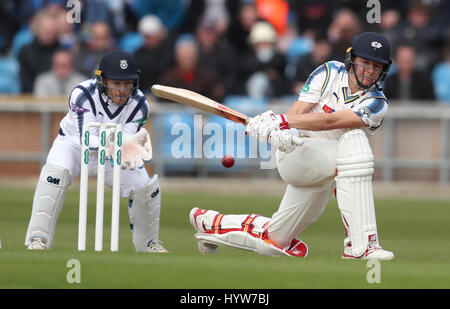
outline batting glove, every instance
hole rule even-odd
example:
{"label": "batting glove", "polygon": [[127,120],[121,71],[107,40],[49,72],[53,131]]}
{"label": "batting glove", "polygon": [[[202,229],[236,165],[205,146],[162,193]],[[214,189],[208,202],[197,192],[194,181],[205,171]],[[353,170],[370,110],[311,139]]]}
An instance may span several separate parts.
{"label": "batting glove", "polygon": [[269,135],[272,130],[285,130],[290,128],[288,124],[287,116],[284,114],[276,114],[271,110],[265,112],[250,119],[247,125],[246,129],[246,133],[262,142],[267,141]]}
{"label": "batting glove", "polygon": [[283,152],[289,153],[295,150],[297,146],[301,146],[304,141],[300,136],[300,130],[293,128],[286,130],[273,130],[270,132],[268,140],[272,147],[279,150]]}

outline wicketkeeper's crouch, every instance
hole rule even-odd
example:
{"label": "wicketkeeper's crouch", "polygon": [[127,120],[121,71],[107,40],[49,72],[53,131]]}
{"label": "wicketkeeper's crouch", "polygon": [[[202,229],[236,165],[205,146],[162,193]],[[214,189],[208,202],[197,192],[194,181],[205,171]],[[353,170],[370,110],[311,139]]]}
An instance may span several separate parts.
{"label": "wicketkeeper's crouch", "polygon": [[[129,209],[130,223],[133,232],[132,238],[136,251],[167,252],[159,240],[159,228],[161,201],[161,193],[157,174],[151,179],[144,168],[144,162],[151,160],[152,156],[150,136],[143,127],[149,115],[149,105],[144,95],[139,89],[139,72],[132,57],[129,53],[116,50],[105,54],[100,62],[95,78],[83,82],[74,88],[69,99],[69,111],[60,123],[59,134],[53,144],[41,173],[35,192],[31,216],[24,244],[30,249],[50,249],[53,241],[56,222],[63,205],[66,189],[80,174],[81,137],[83,124],[88,122],[111,123],[119,123],[123,125],[122,168],[126,168],[121,173],[121,196],[130,198]],[[97,174],[97,151],[90,151],[89,177]],[[94,150],[99,146],[98,128],[91,128],[90,147]],[[113,167],[109,164],[105,165],[105,185],[112,186],[113,181]],[[113,144],[108,137],[107,152],[113,153]]]}
{"label": "wicketkeeper's crouch", "polygon": [[[382,249],[379,245],[372,188],[372,179],[374,160],[366,133],[374,133],[380,125],[388,107],[386,98],[381,89],[381,85],[391,65],[389,41],[377,33],[366,32],[355,37],[352,46],[346,51],[345,63],[330,61],[317,68],[309,77],[295,103],[286,114],[275,114],[269,111],[252,118],[246,128],[248,134],[262,141],[267,141],[276,149],[277,167],[281,177],[288,186],[277,211],[269,218],[253,214],[247,215],[225,215],[213,210],[195,208],[190,211],[190,221],[195,230],[199,248],[202,253],[216,253],[218,244],[254,251],[263,255],[284,255],[305,257],[309,252],[305,243],[295,237],[301,233],[322,214],[334,190],[346,232],[342,258],[390,260],[394,258],[394,253]],[[301,136],[304,142],[300,147],[292,144],[292,136]]]}

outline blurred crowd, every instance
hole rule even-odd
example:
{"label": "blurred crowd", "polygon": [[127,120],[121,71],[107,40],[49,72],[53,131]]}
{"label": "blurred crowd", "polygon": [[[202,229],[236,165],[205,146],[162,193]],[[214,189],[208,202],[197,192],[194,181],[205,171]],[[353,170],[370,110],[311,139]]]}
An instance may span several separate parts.
{"label": "blurred crowd", "polygon": [[[0,93],[16,95],[27,94],[42,97],[67,95],[77,83],[92,77],[101,56],[107,51],[118,48],[133,54],[141,71],[140,89],[149,95],[151,86],[156,83],[193,90],[219,101],[230,95],[243,96],[258,99],[290,98],[296,95],[312,71],[321,64],[329,60],[343,61],[345,52],[355,35],[364,31],[376,31],[386,35],[392,44],[393,65],[384,86],[388,100],[419,100],[450,105],[450,0],[417,0],[381,1],[379,22],[369,23],[367,17],[377,17],[377,12],[368,3],[377,1],[349,0],[85,0],[1,0],[0,7]],[[77,5],[81,5],[79,22],[69,22],[77,17]]]}

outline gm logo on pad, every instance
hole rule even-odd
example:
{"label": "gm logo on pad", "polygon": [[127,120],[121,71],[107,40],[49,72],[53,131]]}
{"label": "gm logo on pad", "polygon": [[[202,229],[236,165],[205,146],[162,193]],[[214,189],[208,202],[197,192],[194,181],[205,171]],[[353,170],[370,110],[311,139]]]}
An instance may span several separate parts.
{"label": "gm logo on pad", "polygon": [[152,199],[153,198],[157,196],[159,192],[159,188],[158,188],[152,193],[151,194]]}
{"label": "gm logo on pad", "polygon": [[47,178],[47,182],[51,184],[58,185],[59,185],[60,181],[60,179],[59,178],[55,178],[51,176],[48,176]]}

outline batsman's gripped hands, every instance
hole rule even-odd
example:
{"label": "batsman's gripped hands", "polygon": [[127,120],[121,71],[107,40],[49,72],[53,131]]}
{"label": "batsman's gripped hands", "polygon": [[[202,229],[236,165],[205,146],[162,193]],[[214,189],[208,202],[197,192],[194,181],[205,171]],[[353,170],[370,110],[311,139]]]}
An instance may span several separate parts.
{"label": "batsman's gripped hands", "polygon": [[301,146],[304,141],[300,136],[300,130],[295,128],[291,128],[286,130],[277,130],[275,129],[270,132],[268,140],[272,147],[279,150],[283,152],[289,153],[295,150],[297,146]]}
{"label": "batsman's gripped hands", "polygon": [[[121,168],[124,169],[128,167],[130,170],[134,170],[136,167],[143,168],[145,163],[151,161],[152,157],[152,148],[151,144],[150,137],[146,129],[142,128],[135,134],[131,136],[124,135],[124,140],[122,148],[122,153]],[[106,157],[110,159],[114,151],[114,134],[110,134],[108,137],[106,149]]]}
{"label": "batsman's gripped hands", "polygon": [[246,128],[246,133],[251,136],[262,142],[269,142],[274,148],[287,153],[292,152],[297,146],[301,146],[304,140],[300,138],[300,131],[297,129],[289,127],[287,117],[285,114],[275,114],[271,109],[250,119]]}
{"label": "batsman's gripped hands", "polygon": [[271,109],[250,119],[247,125],[246,129],[246,133],[251,136],[262,142],[268,141],[269,134],[273,130],[283,130],[290,129],[287,118],[286,114],[275,114]]}

